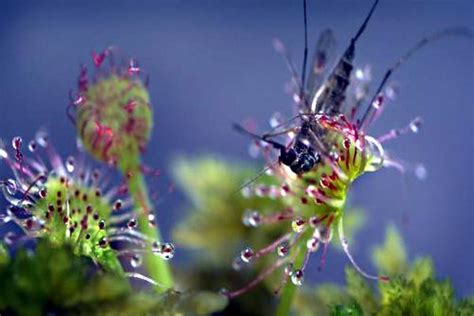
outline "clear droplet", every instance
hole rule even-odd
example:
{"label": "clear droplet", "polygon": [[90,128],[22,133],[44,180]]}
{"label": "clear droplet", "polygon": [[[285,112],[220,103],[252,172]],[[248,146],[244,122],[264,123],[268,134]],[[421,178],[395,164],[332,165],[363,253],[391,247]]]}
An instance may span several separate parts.
{"label": "clear droplet", "polygon": [[40,198],[44,199],[45,197],[46,199],[47,193],[47,188],[45,187],[43,187],[39,189],[38,193]]}
{"label": "clear droplet", "polygon": [[149,214],[147,218],[148,218],[148,222],[150,227],[156,227],[156,222],[155,215],[153,214]]}
{"label": "clear droplet", "polygon": [[162,245],[161,250],[160,256],[165,260],[169,260],[174,257],[175,249],[174,245],[168,242]]}
{"label": "clear droplet", "polygon": [[[317,229],[319,233],[319,238],[321,242],[326,244],[330,242],[332,240],[333,234],[332,230],[329,228],[323,225],[322,225]],[[316,232],[315,234],[317,234]]]}
{"label": "clear droplet", "polygon": [[6,186],[7,192],[11,195],[15,194],[16,193],[18,188],[17,185],[16,181],[10,178],[6,182]]}
{"label": "clear droplet", "polygon": [[315,237],[310,237],[312,238],[308,239],[306,245],[309,252],[316,252],[318,250],[319,246],[319,239]]}
{"label": "clear droplet", "polygon": [[277,246],[277,255],[280,257],[284,257],[288,255],[289,251],[289,246],[287,242],[285,242]]}
{"label": "clear droplet", "polygon": [[142,256],[138,254],[134,254],[130,260],[130,264],[133,268],[137,268],[141,266],[142,264]]}
{"label": "clear droplet", "polygon": [[291,275],[291,280],[293,284],[297,286],[301,286],[303,284],[304,278],[304,274],[302,270],[298,269],[294,271],[293,271]]}
{"label": "clear droplet", "polygon": [[412,121],[410,122],[409,126],[410,130],[414,133],[418,133],[422,123],[422,120],[419,116]]}
{"label": "clear droplet", "polygon": [[305,228],[306,224],[306,222],[304,219],[300,218],[297,218],[292,221],[292,228],[294,232],[299,233],[303,232]]}
{"label": "clear droplet", "polygon": [[241,259],[244,263],[248,263],[253,259],[254,255],[254,251],[249,247],[248,247],[241,251],[240,257]]}
{"label": "clear droplet", "polygon": [[18,136],[17,136],[12,139],[12,145],[13,149],[19,151],[17,150],[21,150],[22,142],[22,138]]}
{"label": "clear droplet", "polygon": [[271,128],[275,128],[282,124],[284,121],[283,115],[281,113],[277,112],[276,112],[270,117],[269,122]]}
{"label": "clear droplet", "polygon": [[31,140],[28,145],[28,148],[30,152],[34,153],[36,151],[37,147],[37,145],[35,141],[33,140]]}
{"label": "clear droplet", "polygon": [[416,177],[420,180],[424,180],[426,179],[428,175],[428,171],[427,170],[423,164],[419,164],[415,166],[415,170],[414,170]]}
{"label": "clear droplet", "polygon": [[70,156],[66,159],[65,167],[66,165],[66,170],[70,173],[72,173],[74,171],[75,167],[75,161],[74,157]]}
{"label": "clear droplet", "polygon": [[254,141],[252,141],[249,146],[248,148],[248,152],[250,157],[255,159],[259,157],[261,148],[260,147],[258,142]]}
{"label": "clear droplet", "polygon": [[137,224],[137,220],[134,218],[133,218],[129,220],[127,224],[127,226],[129,229],[133,229],[136,228]]}
{"label": "clear droplet", "polygon": [[10,231],[6,233],[3,238],[5,244],[8,245],[12,245],[14,242],[17,236],[15,236],[17,235],[13,232]]}
{"label": "clear droplet", "polygon": [[245,226],[252,227],[258,227],[261,223],[261,215],[258,211],[252,210],[246,210],[244,213],[242,220],[242,221]]}

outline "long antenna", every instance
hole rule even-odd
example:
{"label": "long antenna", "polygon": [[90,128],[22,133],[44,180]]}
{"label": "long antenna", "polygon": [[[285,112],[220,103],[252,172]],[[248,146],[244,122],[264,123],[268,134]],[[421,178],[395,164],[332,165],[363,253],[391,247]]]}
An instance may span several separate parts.
{"label": "long antenna", "polygon": [[356,34],[351,40],[351,45],[355,45],[354,44],[362,34],[368,24],[369,20],[370,20],[372,15],[375,10],[375,9],[378,4],[379,0],[376,0],[372,6],[366,18]]}
{"label": "long antenna", "polygon": [[304,54],[303,58],[302,71],[301,82],[302,82],[300,94],[300,98],[304,98],[305,81],[307,64],[308,48],[308,44],[307,23],[307,0],[303,0],[304,21]]}
{"label": "long antenna", "polygon": [[464,36],[468,38],[474,38],[473,32],[469,28],[463,27],[455,27],[446,29],[425,37],[420,40],[412,47],[387,70],[384,76],[368,106],[368,107],[359,123],[359,129],[363,126],[373,109],[373,105],[377,97],[378,97],[388,80],[396,69],[397,69],[411,58],[413,54],[422,48],[429,44],[445,37],[452,36]]}
{"label": "long antenna", "polygon": [[256,139],[263,141],[270,144],[275,148],[281,150],[287,149],[286,148],[284,145],[274,141],[266,139],[259,135],[253,133],[249,131],[240,125],[236,123],[235,122],[232,126],[235,130],[241,133],[248,135],[253,138]]}

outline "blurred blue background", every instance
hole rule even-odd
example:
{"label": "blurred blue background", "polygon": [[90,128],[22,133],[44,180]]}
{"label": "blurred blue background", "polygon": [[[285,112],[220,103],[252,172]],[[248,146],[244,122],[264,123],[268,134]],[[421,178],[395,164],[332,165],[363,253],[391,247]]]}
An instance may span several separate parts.
{"label": "blurred blue background", "polygon": [[[65,115],[68,90],[74,89],[80,62],[90,63],[90,52],[115,44],[138,60],[151,75],[150,87],[156,123],[146,162],[167,172],[173,159],[181,154],[192,155],[212,152],[229,159],[253,163],[247,154],[248,139],[231,131],[230,123],[254,117],[263,127],[274,110],[291,114],[291,99],[282,91],[288,75],[284,62],[272,49],[271,40],[277,36],[292,50],[296,65],[300,64],[302,52],[302,1],[215,0],[191,1],[164,0],[160,1],[2,1],[0,8],[0,136],[8,140],[17,134],[29,140],[40,127],[46,127],[60,152],[65,156],[74,150],[75,131]],[[353,189],[353,203],[367,209],[368,223],[357,237],[355,253],[362,265],[370,267],[370,249],[383,240],[386,225],[393,222],[401,229],[411,255],[429,255],[433,257],[438,274],[452,279],[458,295],[474,294],[474,250],[472,244],[474,222],[473,173],[473,83],[473,43],[461,38],[450,38],[434,44],[418,54],[394,76],[401,89],[399,98],[389,106],[372,130],[374,136],[404,124],[417,115],[422,115],[425,123],[419,134],[406,136],[387,145],[387,149],[406,161],[425,163],[429,177],[421,182],[411,175],[403,177],[394,170],[385,170],[362,178]],[[392,1],[382,1],[358,47],[356,61],[358,65],[372,64],[376,82],[390,64],[422,36],[452,25],[474,26],[473,4],[472,0]],[[312,44],[322,28],[332,27],[337,35],[339,53],[361,22],[372,1],[309,1],[309,35]],[[158,215],[167,237],[171,227],[183,214],[182,194],[177,192],[160,205]],[[312,274],[313,281],[330,280],[342,281],[346,257],[331,250],[325,272]],[[11,174],[2,164],[0,178],[6,178]]]}

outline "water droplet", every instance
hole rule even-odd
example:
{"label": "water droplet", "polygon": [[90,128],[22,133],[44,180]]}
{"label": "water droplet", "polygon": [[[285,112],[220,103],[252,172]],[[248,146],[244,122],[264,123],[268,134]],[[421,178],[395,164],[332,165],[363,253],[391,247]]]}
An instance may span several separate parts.
{"label": "water droplet", "polygon": [[304,274],[302,270],[298,269],[294,271],[293,271],[291,275],[291,280],[293,284],[297,286],[301,286],[303,284],[304,278]]}
{"label": "water droplet", "polygon": [[[330,242],[333,236],[333,233],[331,229],[323,225],[321,225],[315,232],[316,238],[320,238],[319,239],[321,242],[326,244]],[[316,234],[320,233],[319,234],[319,235]]]}
{"label": "water droplet", "polygon": [[44,199],[45,197],[46,199],[47,193],[47,188],[45,187],[43,187],[39,189],[38,193],[40,198]]}
{"label": "water droplet", "polygon": [[141,266],[142,264],[142,256],[138,254],[136,254],[132,256],[130,260],[130,264],[133,268],[137,268]]}
{"label": "water droplet", "polygon": [[418,133],[422,123],[422,121],[421,117],[418,117],[416,118],[410,122],[409,126],[410,130],[414,133]]}
{"label": "water droplet", "polygon": [[171,243],[167,242],[162,245],[161,250],[160,256],[165,260],[168,260],[174,257],[175,249],[174,245]]}
{"label": "water droplet", "polygon": [[105,221],[102,219],[101,219],[98,224],[99,229],[104,229],[106,225]]}
{"label": "water droplet", "polygon": [[253,191],[251,187],[248,185],[246,186],[241,189],[241,193],[244,198],[248,198],[252,196]]}
{"label": "water droplet", "polygon": [[129,220],[127,224],[127,227],[130,229],[134,229],[137,225],[137,220],[134,218],[133,218]]}
{"label": "water droplet", "polygon": [[416,177],[420,180],[425,180],[427,178],[428,174],[428,173],[424,165],[423,164],[419,164],[415,166],[415,170],[414,170]]}
{"label": "water droplet", "polygon": [[11,195],[15,194],[18,188],[17,185],[16,181],[10,178],[6,182],[6,186],[7,192]]}
{"label": "water droplet", "polygon": [[74,171],[75,165],[75,161],[74,157],[70,156],[66,159],[65,167],[66,165],[66,170],[70,173],[72,173]]}
{"label": "water droplet", "polygon": [[270,117],[269,121],[269,125],[270,123],[271,128],[275,128],[282,124],[284,121],[284,119],[281,113],[277,112],[276,112]]}
{"label": "water droplet", "polygon": [[319,239],[315,237],[310,237],[312,238],[308,239],[306,245],[309,252],[316,252],[318,250],[319,246]]}
{"label": "water droplet", "polygon": [[148,217],[148,222],[150,227],[156,227],[156,222],[155,215],[153,214],[149,214]]}
{"label": "water droplet", "polygon": [[22,142],[22,138],[18,136],[17,136],[12,139],[12,145],[13,149],[17,151],[21,150]]}
{"label": "water droplet", "polygon": [[277,255],[280,257],[284,257],[288,255],[289,251],[289,246],[287,242],[285,242],[277,246]]}
{"label": "water droplet", "polygon": [[230,291],[226,288],[222,288],[219,290],[219,294],[224,296],[228,296],[229,292]]}
{"label": "water droplet", "polygon": [[105,236],[103,237],[99,240],[99,245],[102,249],[103,248],[107,247],[108,243],[108,241],[106,237]]}
{"label": "water droplet", "polygon": [[120,210],[123,204],[122,200],[118,199],[114,202],[114,210],[116,211]]}
{"label": "water droplet", "polygon": [[255,254],[252,249],[253,248],[248,247],[246,248],[240,252],[240,258],[241,258],[243,262],[248,263],[252,260]]}
{"label": "water droplet", "polygon": [[261,223],[261,216],[259,212],[254,210],[246,210],[244,213],[242,220],[242,221],[245,226],[252,227],[258,227]]}
{"label": "water droplet", "polygon": [[291,276],[293,272],[293,265],[292,263],[288,263],[285,267],[284,270],[284,274],[287,276]]}
{"label": "water droplet", "polygon": [[37,145],[35,141],[33,140],[31,140],[28,145],[28,148],[30,152],[34,153],[36,151],[37,147]]}
{"label": "water droplet", "polygon": [[44,131],[39,131],[36,135],[36,142],[42,147],[47,147],[48,145],[48,136],[46,132]]}
{"label": "water droplet", "polygon": [[14,232],[9,231],[4,235],[3,239],[6,245],[12,245],[14,242],[17,236],[16,235]]}
{"label": "water droplet", "polygon": [[303,232],[305,228],[306,224],[306,222],[304,219],[300,218],[297,218],[292,221],[292,228],[294,232],[299,233]]}

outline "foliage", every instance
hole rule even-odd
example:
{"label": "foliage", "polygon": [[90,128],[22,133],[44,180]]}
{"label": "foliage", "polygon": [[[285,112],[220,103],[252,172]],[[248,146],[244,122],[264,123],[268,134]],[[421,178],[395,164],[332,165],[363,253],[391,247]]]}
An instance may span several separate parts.
{"label": "foliage", "polygon": [[[327,285],[319,286],[311,293],[300,293],[295,305],[299,315],[311,315],[306,312],[310,309],[318,315],[380,315],[384,316],[393,315],[474,315],[474,298],[469,298],[456,302],[453,289],[449,280],[436,279],[432,262],[429,258],[419,258],[410,264],[407,260],[407,255],[402,238],[394,227],[390,226],[387,230],[386,238],[384,244],[374,249],[373,254],[373,261],[379,271],[394,276],[388,283],[379,282],[377,290],[372,285],[352,268],[346,268],[346,287],[333,287],[330,295],[338,299],[329,301],[328,297]],[[306,305],[301,306],[297,303],[307,301]],[[313,299],[314,305],[310,303]]]}
{"label": "foliage", "polygon": [[13,313],[23,315],[43,315],[49,313],[79,315],[142,315],[146,314],[161,315],[196,315],[206,314],[223,308],[226,303],[226,299],[216,294],[203,292],[182,294],[171,290],[162,294],[145,291],[134,291],[127,280],[123,275],[99,270],[88,257],[77,257],[71,248],[64,245],[59,247],[46,240],[40,240],[34,252],[21,248],[14,257],[0,266],[0,313]]}

